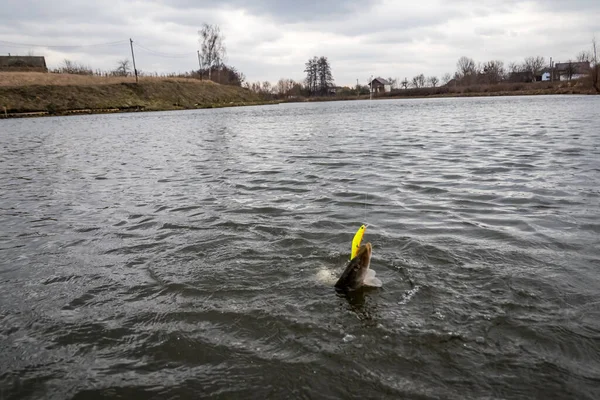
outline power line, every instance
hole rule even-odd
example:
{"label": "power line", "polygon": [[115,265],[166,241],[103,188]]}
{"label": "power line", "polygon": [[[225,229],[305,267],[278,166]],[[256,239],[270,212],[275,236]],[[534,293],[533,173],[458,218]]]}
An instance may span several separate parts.
{"label": "power line", "polygon": [[[25,43],[20,43],[0,40],[0,45],[7,47],[34,47],[58,49],[71,49],[84,48],[108,46],[115,46],[129,43],[129,40],[123,40],[111,42],[91,44],[73,45],[49,45]],[[190,57],[194,53],[167,53],[154,50],[142,45],[138,42],[135,42],[136,46],[153,55],[166,58],[185,58]]]}
{"label": "power line", "polygon": [[91,47],[112,46],[120,45],[124,44],[128,42],[128,40],[124,40],[112,42],[104,43],[91,44],[75,45],[50,45],[32,44],[12,42],[0,40],[0,44],[7,47],[38,47],[60,49],[70,49]]}
{"label": "power line", "polygon": [[180,54],[172,53],[165,53],[156,51],[148,48],[142,45],[138,42],[135,42],[136,46],[152,54],[160,57],[169,58],[185,58],[189,57],[194,53],[178,53]]}

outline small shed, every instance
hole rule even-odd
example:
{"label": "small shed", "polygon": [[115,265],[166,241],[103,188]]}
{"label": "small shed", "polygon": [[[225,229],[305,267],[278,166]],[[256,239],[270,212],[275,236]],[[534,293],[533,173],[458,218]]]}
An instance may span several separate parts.
{"label": "small shed", "polygon": [[372,92],[375,93],[386,93],[391,92],[391,83],[386,80],[382,78],[378,77],[369,82],[369,88],[370,86]]}
{"label": "small shed", "polygon": [[17,56],[10,55],[6,56],[0,56],[0,71],[11,72],[9,71],[42,72],[48,72],[47,66],[45,61],[45,57],[41,56]]}

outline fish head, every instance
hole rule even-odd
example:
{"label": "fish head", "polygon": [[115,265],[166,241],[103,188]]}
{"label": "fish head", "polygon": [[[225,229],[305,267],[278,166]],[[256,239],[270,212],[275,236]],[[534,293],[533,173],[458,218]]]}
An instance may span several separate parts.
{"label": "fish head", "polygon": [[355,257],[349,262],[341,276],[335,285],[336,289],[347,290],[355,290],[361,287],[369,269],[372,251],[372,247],[370,243],[361,245]]}

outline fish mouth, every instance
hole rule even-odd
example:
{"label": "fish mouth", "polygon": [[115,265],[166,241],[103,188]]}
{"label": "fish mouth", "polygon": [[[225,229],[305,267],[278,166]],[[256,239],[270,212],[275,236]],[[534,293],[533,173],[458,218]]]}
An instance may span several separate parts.
{"label": "fish mouth", "polygon": [[357,262],[361,269],[368,269],[370,265],[370,261],[372,254],[372,247],[371,243],[367,243],[362,245],[359,250],[355,258]]}
{"label": "fish mouth", "polygon": [[370,262],[372,251],[372,247],[370,243],[367,243],[360,246],[360,248],[356,256],[349,262],[341,276],[335,285],[336,288],[346,290],[355,290],[362,286],[370,266]]}
{"label": "fish mouth", "polygon": [[365,244],[365,248],[366,256],[370,260],[372,252],[372,246],[370,242],[369,242]]}

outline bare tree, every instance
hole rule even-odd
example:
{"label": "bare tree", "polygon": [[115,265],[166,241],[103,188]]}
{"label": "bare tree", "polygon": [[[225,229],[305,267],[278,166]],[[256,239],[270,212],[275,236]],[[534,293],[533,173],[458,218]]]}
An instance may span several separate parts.
{"label": "bare tree", "polygon": [[517,73],[522,72],[522,66],[519,64],[515,62],[510,62],[507,67],[509,73]]}
{"label": "bare tree", "polygon": [[412,78],[412,83],[415,88],[421,88],[425,86],[426,80],[424,74],[420,74]]}
{"label": "bare tree", "polygon": [[305,84],[310,94],[316,93],[317,89],[318,79],[318,58],[315,56],[307,61],[304,72],[307,74],[305,80]]}
{"label": "bare tree", "polygon": [[63,64],[63,65],[61,68],[64,73],[74,73],[74,67],[75,63],[72,61],[68,59],[64,59]]}
{"label": "bare tree", "polygon": [[501,82],[505,74],[504,65],[503,61],[496,60],[492,60],[483,64],[482,69],[482,74],[487,84],[488,83],[493,84]]}
{"label": "bare tree", "polygon": [[430,86],[435,88],[439,82],[439,80],[436,76],[432,76],[428,78],[427,81],[429,85]]}
{"label": "bare tree", "polygon": [[441,82],[443,86],[444,85],[448,84],[452,79],[452,75],[449,73],[445,73],[442,77],[442,78]]}
{"label": "bare tree", "polygon": [[583,50],[577,54],[576,59],[577,62],[591,62],[592,58],[592,52]]}
{"label": "bare tree", "polygon": [[319,92],[323,95],[329,95],[329,90],[333,85],[334,82],[331,70],[331,67],[328,60],[326,56],[322,56],[318,59],[317,66],[318,78],[318,82]]}
{"label": "bare tree", "polygon": [[267,94],[268,93],[269,95],[272,91],[272,86],[270,82],[266,81],[264,81],[263,83],[262,81],[262,86],[261,88],[263,93]]}
{"label": "bare tree", "polygon": [[93,72],[91,68],[79,63],[71,61],[72,60],[65,59],[62,65],[54,72],[71,74],[86,75],[93,75]]}
{"label": "bare tree", "polygon": [[198,31],[200,48],[200,58],[203,69],[207,69],[209,73],[209,79],[211,79],[211,72],[213,68],[218,67],[224,63],[226,54],[226,50],[223,41],[225,37],[221,34],[219,26],[215,25],[211,25],[204,23],[200,31]]}
{"label": "bare tree", "polygon": [[287,83],[287,79],[282,78],[277,82],[275,91],[280,95],[284,95],[287,93],[288,89]]}
{"label": "bare tree", "polygon": [[577,69],[576,67],[571,60],[569,60],[566,65],[564,69],[564,73],[567,77],[569,81],[572,79],[573,75],[574,75],[577,73]]}
{"label": "bare tree", "polygon": [[113,74],[117,76],[128,76],[128,75],[131,70],[130,62],[129,59],[121,59],[123,60],[119,60],[117,64],[117,68],[113,71]]}
{"label": "bare tree", "polygon": [[386,79],[389,82],[391,89],[396,89],[397,87],[397,79],[395,79],[390,77]]}
{"label": "bare tree", "polygon": [[306,86],[310,94],[314,94],[327,95],[334,82],[328,58],[323,56],[319,58],[315,56],[307,61],[304,72],[307,74],[305,80]]}
{"label": "bare tree", "polygon": [[523,65],[523,70],[530,73],[533,81],[536,77],[538,75],[545,64],[545,59],[541,55],[536,57],[529,57],[525,58]]}
{"label": "bare tree", "polygon": [[461,78],[468,76],[476,75],[476,65],[474,60],[465,56],[461,56],[457,62],[457,71]]}

